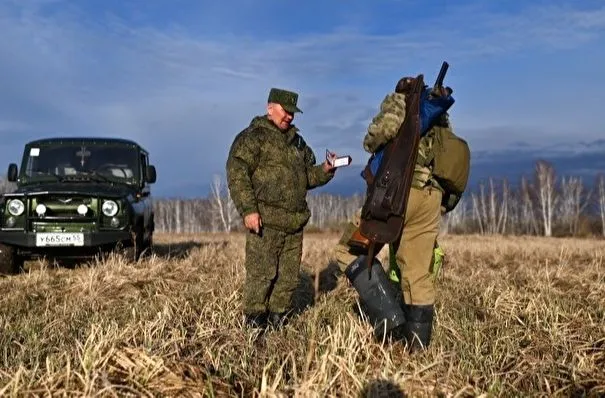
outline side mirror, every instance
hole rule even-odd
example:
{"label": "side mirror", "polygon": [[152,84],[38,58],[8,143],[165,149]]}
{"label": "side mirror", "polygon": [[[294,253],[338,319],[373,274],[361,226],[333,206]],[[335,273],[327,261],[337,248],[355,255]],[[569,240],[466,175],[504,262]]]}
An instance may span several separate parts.
{"label": "side mirror", "polygon": [[7,177],[8,181],[13,182],[17,181],[18,172],[18,168],[16,164],[14,163],[10,163],[8,167]]}
{"label": "side mirror", "polygon": [[157,175],[156,174],[156,170],[154,166],[153,165],[149,165],[146,169],[146,173],[145,180],[149,183],[151,184],[156,182]]}

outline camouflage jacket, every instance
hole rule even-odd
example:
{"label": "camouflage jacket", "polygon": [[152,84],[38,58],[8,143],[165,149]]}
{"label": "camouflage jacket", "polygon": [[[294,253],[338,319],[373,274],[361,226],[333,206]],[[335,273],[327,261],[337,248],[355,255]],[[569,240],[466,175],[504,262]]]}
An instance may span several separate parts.
{"label": "camouflage jacket", "polygon": [[368,153],[375,153],[378,149],[396,136],[400,126],[405,118],[406,110],[406,102],[404,94],[396,93],[388,93],[380,105],[380,111],[372,120],[368,127],[367,132],[364,138],[363,143],[364,148]]}
{"label": "camouflage jacket", "polygon": [[[380,110],[370,123],[363,141],[363,146],[366,151],[370,153],[374,153],[397,135],[398,131],[406,116],[406,99],[404,94],[392,92],[386,95],[380,106]],[[432,176],[430,165],[425,164],[432,148],[434,132],[430,130],[427,134],[420,139],[418,151],[418,155],[413,176],[412,186],[416,188],[422,188],[430,184],[439,189],[442,189],[437,182]]]}
{"label": "camouflage jacket", "polygon": [[230,194],[239,213],[242,217],[255,212],[260,213],[263,225],[287,232],[293,232],[305,226],[311,216],[306,199],[307,190],[326,184],[333,178],[334,172],[325,173],[321,164],[316,165],[316,159],[312,150],[298,133],[298,129],[293,124],[289,130],[282,132],[265,116],[255,116],[249,126],[236,136],[230,149],[226,165],[227,180]]}

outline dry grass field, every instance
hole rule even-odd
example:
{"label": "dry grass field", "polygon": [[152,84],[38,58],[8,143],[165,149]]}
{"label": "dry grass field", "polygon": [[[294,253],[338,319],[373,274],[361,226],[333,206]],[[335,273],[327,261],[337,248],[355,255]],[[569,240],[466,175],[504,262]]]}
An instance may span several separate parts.
{"label": "dry grass field", "polygon": [[52,268],[34,262],[25,274],[0,279],[0,396],[347,396],[392,397],[415,396],[604,396],[605,388],[605,241],[514,237],[446,236],[440,240],[448,256],[440,281],[433,343],[427,352],[409,356],[400,345],[387,345],[373,340],[371,328],[352,312],[357,293],[342,279],[332,277],[327,266],[336,234],[307,234],[300,285],[295,305],[304,310],[282,330],[259,335],[243,327],[239,308],[243,278],[243,235],[157,236],[155,255],[136,264],[127,264],[118,256],[104,263],[90,263],[76,269]]}

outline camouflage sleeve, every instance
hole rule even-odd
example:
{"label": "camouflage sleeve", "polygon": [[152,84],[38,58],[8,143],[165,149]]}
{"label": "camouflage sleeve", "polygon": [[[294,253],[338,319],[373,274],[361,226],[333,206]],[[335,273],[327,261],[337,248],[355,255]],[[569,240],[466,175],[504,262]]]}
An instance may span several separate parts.
{"label": "camouflage sleeve", "polygon": [[379,113],[374,117],[369,125],[363,141],[363,146],[366,151],[373,154],[379,147],[385,144],[390,140],[395,137],[405,117],[405,110],[406,103],[404,94],[396,93],[389,93],[384,99],[381,104]]}
{"label": "camouflage sleeve", "polygon": [[305,158],[307,174],[307,189],[313,189],[319,186],[325,185],[328,182],[334,177],[334,170],[326,173],[323,169],[322,164],[316,165],[316,158],[311,148],[307,146],[305,148]]}
{"label": "camouflage sleeve", "polygon": [[252,182],[252,174],[257,167],[260,155],[260,141],[254,131],[246,131],[239,134],[234,140],[229,152],[226,167],[227,181],[229,192],[239,214],[243,217],[252,213],[258,212],[257,203]]}

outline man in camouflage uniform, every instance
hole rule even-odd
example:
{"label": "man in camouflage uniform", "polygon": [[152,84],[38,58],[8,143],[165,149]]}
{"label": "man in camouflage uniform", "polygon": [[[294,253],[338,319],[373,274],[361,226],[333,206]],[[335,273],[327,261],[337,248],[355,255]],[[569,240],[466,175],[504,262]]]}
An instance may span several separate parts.
{"label": "man in camouflage uniform", "polygon": [[243,294],[244,312],[247,324],[260,327],[281,323],[290,306],[292,296],[298,284],[302,253],[303,229],[311,216],[306,199],[307,191],[330,182],[334,175],[334,169],[327,161],[317,166],[314,153],[299,134],[296,126],[292,122],[294,114],[302,111],[297,107],[298,93],[272,88],[269,94],[266,115],[254,117],[249,125],[235,137],[229,152],[226,168],[229,191],[236,207],[250,233],[246,236],[245,261],[246,277]]}
{"label": "man in camouflage uniform", "polygon": [[[401,241],[389,246],[391,256],[394,254],[399,271],[396,276],[399,280],[404,300],[404,308],[407,320],[405,336],[412,352],[422,346],[426,347],[430,343],[435,299],[435,253],[441,253],[436,242],[438,234],[440,221],[443,210],[441,205],[443,190],[431,175],[431,165],[427,162],[433,141],[434,129],[447,127],[442,121],[434,127],[419,141],[418,155],[404,220],[404,230]],[[370,123],[363,141],[363,148],[370,153],[374,153],[390,140],[395,137],[405,117],[406,98],[405,91],[411,84],[411,78],[403,78],[398,83],[394,92],[387,94],[381,103],[379,112]],[[335,248],[335,257],[342,271],[350,264],[357,260],[358,253],[347,245],[353,230],[359,227],[361,208],[343,235]]]}

